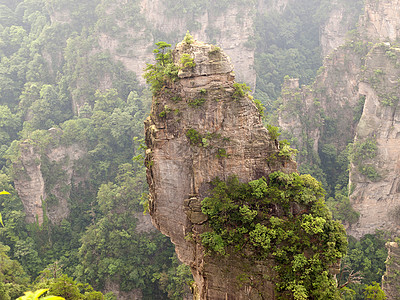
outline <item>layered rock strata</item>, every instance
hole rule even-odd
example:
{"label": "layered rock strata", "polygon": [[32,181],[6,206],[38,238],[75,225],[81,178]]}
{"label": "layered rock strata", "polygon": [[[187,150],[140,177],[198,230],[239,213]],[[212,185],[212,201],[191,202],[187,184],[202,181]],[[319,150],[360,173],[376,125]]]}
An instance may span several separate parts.
{"label": "layered rock strata", "polygon": [[274,299],[274,285],[266,280],[256,288],[248,284],[239,285],[236,278],[247,267],[246,273],[254,274],[254,278],[273,275],[271,262],[262,261],[255,265],[251,265],[242,258],[232,257],[225,259],[205,255],[202,245],[189,240],[188,233],[200,234],[206,230],[205,224],[207,220],[201,211],[201,200],[209,194],[211,187],[210,182],[217,177],[224,180],[233,175],[237,175],[240,181],[247,182],[270,174],[275,171],[292,172],[296,171],[296,163],[278,155],[279,151],[278,143],[270,138],[268,131],[264,128],[257,107],[247,95],[239,95],[234,81],[233,68],[227,55],[214,46],[195,41],[193,44],[180,43],[173,52],[174,62],[179,65],[183,54],[190,55],[196,65],[192,68],[185,68],[179,72],[179,80],[175,83],[168,83],[154,98],[150,116],[145,123],[147,149],[146,153],[147,177],[150,189],[150,212],[154,225],[176,245],[176,251],[180,259],[191,267],[196,285],[196,294],[199,299],[261,299],[259,294],[264,295],[264,299]]}
{"label": "layered rock strata", "polygon": [[381,0],[377,1],[373,0],[367,0],[365,3],[364,13],[360,20],[360,27],[366,39],[373,40],[374,42],[395,41],[400,38],[400,0]]}

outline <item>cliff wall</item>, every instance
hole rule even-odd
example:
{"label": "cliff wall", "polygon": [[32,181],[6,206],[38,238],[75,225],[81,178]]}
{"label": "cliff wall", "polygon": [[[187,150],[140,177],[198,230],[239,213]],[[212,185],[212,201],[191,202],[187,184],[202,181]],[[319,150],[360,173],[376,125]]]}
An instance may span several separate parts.
{"label": "cliff wall", "polygon": [[359,85],[360,94],[365,95],[365,101],[363,113],[356,129],[355,146],[355,151],[360,153],[362,145],[367,150],[367,143],[371,143],[368,147],[369,154],[363,152],[363,162],[356,161],[352,163],[350,172],[351,200],[353,207],[360,212],[360,221],[349,229],[349,233],[357,237],[361,236],[367,233],[372,233],[377,229],[387,230],[392,232],[399,233],[400,225],[398,214],[400,207],[400,184],[399,180],[400,168],[400,140],[399,87],[398,79],[400,75],[398,67],[400,60],[400,50],[384,44],[379,44],[370,51],[367,57],[364,78]]}
{"label": "cliff wall", "polygon": [[[68,217],[70,210],[68,201],[72,187],[84,181],[86,176],[77,170],[81,167],[78,162],[87,155],[86,151],[80,146],[76,144],[68,146],[56,146],[46,145],[49,147],[44,148],[38,145],[38,141],[27,140],[19,144],[19,157],[14,163],[14,179],[15,187],[24,206],[27,222],[32,223],[36,222],[40,225],[44,223],[46,216],[52,224],[58,224],[64,219]],[[53,139],[57,140],[62,133],[53,128],[50,135]]]}
{"label": "cliff wall", "polygon": [[400,1],[396,0],[384,0],[380,1],[368,0],[365,3],[365,12],[360,19],[360,27],[365,39],[367,39],[375,42],[390,41],[395,41],[399,39],[400,35]]}
{"label": "cliff wall", "polygon": [[[117,19],[115,26],[118,26],[121,33],[117,35],[104,31],[100,32],[99,41],[100,49],[110,51],[114,58],[120,61],[130,70],[137,73],[139,81],[144,82],[142,75],[145,64],[153,59],[152,49],[154,44],[161,39],[170,42],[176,42],[178,37],[183,36],[189,28],[192,35],[199,39],[215,43],[224,48],[233,59],[239,79],[255,88],[256,76],[254,68],[254,49],[245,46],[249,36],[253,36],[253,23],[256,9],[251,4],[241,5],[233,3],[220,12],[213,11],[209,9],[190,15],[171,13],[164,2],[158,0],[154,1],[142,0],[140,4],[140,25],[133,26],[123,18]],[[122,7],[127,5],[122,0],[104,10],[106,15],[112,16],[119,12]]]}
{"label": "cliff wall", "polygon": [[374,233],[376,229],[398,232],[400,228],[398,219],[399,193],[399,125],[398,107],[399,103],[399,49],[391,45],[395,40],[400,29],[398,17],[399,7],[397,1],[367,1],[357,34],[349,37],[346,43],[327,56],[316,80],[312,86],[299,89],[293,80],[286,82],[282,95],[283,100],[279,121],[281,127],[291,133],[295,146],[304,151],[300,152],[299,163],[316,163],[321,159],[326,159],[327,148],[332,147],[338,153],[345,150],[348,143],[352,142],[349,155],[351,160],[349,194],[352,207],[361,214],[358,222],[348,227],[348,233],[358,238],[368,233]]}
{"label": "cliff wall", "polygon": [[[238,287],[237,278],[248,263],[239,258],[220,259],[212,256],[206,256],[202,245],[188,240],[187,235],[191,232],[198,235],[206,230],[204,223],[208,220],[201,211],[200,201],[210,193],[210,182],[217,177],[224,180],[233,175],[237,175],[241,181],[245,182],[265,176],[278,169],[289,173],[296,170],[295,163],[282,157],[278,156],[279,148],[262,124],[256,105],[246,96],[235,99],[235,94],[233,69],[229,59],[223,52],[213,46],[195,41],[190,47],[183,43],[178,44],[173,53],[175,60],[178,64],[183,53],[190,53],[196,65],[193,69],[185,69],[179,73],[179,81],[164,88],[154,99],[151,113],[145,124],[147,145],[146,158],[148,182],[150,189],[150,211],[154,225],[176,245],[176,251],[180,260],[190,266],[197,286],[199,299],[259,299],[258,292],[270,299],[274,299],[274,287],[271,282],[265,281],[265,285],[251,286],[244,284]],[[260,262],[257,266],[249,266],[256,277],[267,274],[272,275],[271,263]],[[277,158],[269,160],[273,156]]]}
{"label": "cliff wall", "polygon": [[[290,0],[282,0],[268,1],[262,0],[247,3],[233,2],[223,8],[208,7],[184,13],[180,10],[172,11],[164,1],[157,1],[141,0],[136,9],[131,8],[134,4],[123,1],[118,1],[112,5],[99,9],[103,17],[114,21],[114,28],[110,33],[109,26],[98,27],[99,33],[98,45],[100,50],[109,51],[116,60],[120,61],[130,70],[137,73],[139,81],[143,83],[142,72],[146,65],[153,57],[151,50],[154,44],[160,40],[164,40],[170,43],[174,43],[189,30],[194,37],[200,40],[204,40],[222,47],[231,58],[235,67],[236,77],[239,82],[245,82],[254,89],[256,85],[256,72],[254,68],[255,46],[249,43],[249,37],[256,37],[255,24],[257,14],[266,14],[272,11],[281,14],[285,9]],[[352,29],[358,16],[358,10],[352,9],[340,2],[335,2],[326,22],[320,26],[321,55],[325,56],[343,43],[348,30]],[[132,13],[121,16],[121,8]],[[132,22],[132,16],[138,21]]]}
{"label": "cliff wall", "polygon": [[330,54],[336,49],[344,44],[349,31],[355,29],[355,25],[359,18],[359,9],[357,1],[348,2],[338,1],[337,0],[331,2],[332,9],[330,10],[329,14],[325,23],[321,25],[320,32],[320,43],[322,56],[325,57]]}
{"label": "cliff wall", "polygon": [[358,85],[361,77],[361,68],[363,64],[362,55],[355,52],[352,43],[337,49],[326,58],[317,78],[313,85],[299,87],[298,80],[294,79],[287,79],[282,89],[282,104],[278,116],[279,126],[285,131],[285,135],[293,141],[293,146],[306,151],[300,151],[298,158],[299,163],[306,162],[311,163],[316,162],[323,144],[333,144],[339,152],[345,148],[349,140],[354,139],[356,124],[355,119],[355,110],[360,98]]}

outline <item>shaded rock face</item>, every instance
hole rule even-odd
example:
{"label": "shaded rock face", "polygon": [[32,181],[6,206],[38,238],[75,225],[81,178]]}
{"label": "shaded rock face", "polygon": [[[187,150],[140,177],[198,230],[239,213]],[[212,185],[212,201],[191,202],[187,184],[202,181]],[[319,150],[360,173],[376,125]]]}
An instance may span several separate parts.
{"label": "shaded rock face", "polygon": [[372,49],[367,57],[364,78],[359,86],[360,91],[365,97],[365,101],[363,113],[357,127],[355,141],[360,143],[370,138],[377,144],[376,156],[369,160],[367,159],[363,162],[363,166],[371,166],[376,170],[378,178],[374,178],[360,171],[360,167],[352,164],[350,172],[350,184],[352,188],[351,201],[354,208],[361,213],[359,221],[350,228],[349,233],[359,238],[368,233],[372,233],[377,229],[400,233],[400,220],[399,216],[400,208],[400,115],[399,99],[400,89],[398,79],[400,75],[400,71],[397,67],[400,63],[400,50],[384,44],[379,44]]}
{"label": "shaded rock face", "polygon": [[[179,80],[166,86],[154,97],[151,114],[145,123],[147,149],[146,153],[147,177],[150,189],[150,213],[154,224],[163,233],[171,238],[179,258],[191,267],[196,285],[195,291],[199,299],[259,299],[258,292],[268,299],[274,299],[274,287],[271,282],[264,282],[256,288],[238,285],[237,278],[248,264],[241,258],[232,257],[225,259],[204,255],[204,247],[189,240],[186,236],[189,232],[204,233],[206,218],[201,212],[201,200],[209,194],[211,187],[210,182],[217,177],[223,180],[234,174],[242,181],[247,182],[265,176],[275,171],[293,172],[297,169],[295,163],[280,156],[277,142],[271,139],[262,122],[256,106],[248,96],[235,97],[233,68],[227,55],[213,46],[195,41],[193,44],[179,43],[173,53],[174,61],[178,64],[183,53],[189,54],[194,60],[196,67],[183,69],[179,74]],[[259,265],[249,267],[255,276],[272,275],[271,262],[260,262]]]}
{"label": "shaded rock face", "polygon": [[326,22],[321,26],[320,33],[320,42],[322,54],[323,58],[328,55],[334,50],[344,44],[347,34],[349,30],[354,29],[360,13],[357,9],[349,9],[344,2],[332,1],[333,8],[330,12]]}
{"label": "shaded rock face", "polygon": [[113,281],[109,280],[106,280],[103,292],[106,294],[107,293],[112,292],[116,296],[118,300],[139,300],[143,299],[143,295],[141,289],[137,289],[127,292],[121,291],[120,288],[120,284],[118,280]]}
{"label": "shaded rock face", "polygon": [[[300,87],[296,79],[286,79],[282,91],[282,98],[283,104],[279,114],[278,124],[290,138],[294,138],[292,145],[299,149],[307,149],[307,154],[299,153],[297,161],[302,163],[310,159],[310,155],[318,155],[322,143],[329,143],[335,145],[338,151],[344,150],[349,140],[354,139],[356,124],[354,120],[354,112],[361,96],[358,87],[361,76],[362,58],[359,54],[355,53],[351,47],[342,46],[325,59],[323,68],[313,85]],[[331,120],[335,120],[333,124],[325,121],[326,115]]]}
{"label": "shaded rock face", "polygon": [[365,4],[365,12],[363,16],[360,20],[360,26],[366,38],[372,40],[376,42],[383,41],[394,41],[400,38],[400,0],[382,0],[378,1],[372,0],[367,0]]}
{"label": "shaded rock face", "polygon": [[72,145],[67,147],[59,146],[54,148],[50,147],[44,150],[39,148],[29,141],[26,141],[20,144],[20,157],[14,164],[15,176],[14,181],[17,192],[24,206],[27,222],[32,223],[36,222],[40,225],[44,223],[45,213],[51,223],[58,224],[64,219],[68,217],[70,211],[68,201],[72,185],[77,185],[85,180],[85,176],[77,172],[78,161],[86,155],[86,151],[77,145]]}
{"label": "shaded rock face", "polygon": [[[307,149],[309,155],[312,150],[318,157],[323,143],[333,145],[338,151],[342,151],[350,140],[359,145],[371,139],[376,146],[374,157],[363,157],[359,163],[352,162],[350,170],[350,201],[354,209],[360,213],[359,221],[347,228],[347,233],[359,238],[368,233],[374,233],[376,229],[388,230],[398,234],[400,230],[400,221],[398,216],[400,211],[400,130],[399,101],[400,88],[399,81],[400,49],[391,46],[390,40],[397,38],[400,29],[398,16],[400,4],[396,1],[366,1],[364,15],[360,17],[360,25],[358,29],[361,39],[348,41],[325,58],[323,67],[314,84],[310,87],[299,88],[293,80],[286,82],[283,91],[283,105],[278,124],[296,139],[295,145],[301,149]],[[300,153],[299,162],[310,161],[309,156]],[[390,41],[383,43],[373,44],[380,41]]]}

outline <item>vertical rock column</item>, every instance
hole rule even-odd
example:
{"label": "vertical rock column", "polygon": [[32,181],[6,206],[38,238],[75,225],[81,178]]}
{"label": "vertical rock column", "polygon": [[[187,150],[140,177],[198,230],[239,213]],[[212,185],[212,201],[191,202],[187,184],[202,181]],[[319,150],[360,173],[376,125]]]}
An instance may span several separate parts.
{"label": "vertical rock column", "polygon": [[180,42],[172,53],[175,64],[181,65],[182,55],[193,57],[194,67],[181,68],[177,82],[167,84],[154,96],[151,114],[145,123],[147,149],[146,154],[147,178],[150,188],[150,213],[154,224],[161,232],[170,237],[175,246],[179,259],[191,267],[196,285],[198,299],[258,299],[258,293],[264,295],[264,299],[274,299],[274,286],[270,281],[263,282],[256,287],[237,284],[237,276],[244,272],[256,276],[270,275],[272,263],[267,261],[251,266],[241,258],[232,256],[223,259],[204,255],[204,250],[202,246],[189,238],[188,233],[200,234],[205,231],[206,216],[201,213],[201,200],[209,194],[211,187],[210,182],[217,177],[223,180],[234,174],[243,182],[254,180],[278,170],[289,173],[296,171],[296,163],[279,156],[279,147],[277,141],[271,139],[268,132],[264,127],[256,106],[249,96],[240,93],[240,89],[234,80],[233,68],[228,57],[217,47],[195,41],[191,43]]}

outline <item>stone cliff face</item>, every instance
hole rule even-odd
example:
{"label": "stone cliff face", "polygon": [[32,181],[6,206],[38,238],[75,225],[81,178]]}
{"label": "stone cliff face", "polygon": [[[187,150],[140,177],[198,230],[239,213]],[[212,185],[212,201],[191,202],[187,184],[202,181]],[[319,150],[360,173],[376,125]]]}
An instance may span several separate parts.
{"label": "stone cliff face", "polygon": [[[77,171],[77,162],[87,154],[85,150],[81,147],[77,145],[49,147],[47,149],[43,149],[32,141],[28,140],[21,143],[19,147],[20,154],[19,158],[14,164],[14,169],[15,173],[14,177],[15,187],[24,206],[26,215],[26,221],[30,223],[38,222],[39,226],[44,222],[45,214],[51,223],[58,224],[69,215],[69,210],[68,200],[70,195],[71,187],[85,180],[84,176]],[[54,129],[50,129],[52,137],[56,139],[60,132]]]}
{"label": "stone cliff face", "polygon": [[356,23],[359,16],[359,9],[349,8],[347,3],[336,1],[332,1],[332,9],[330,12],[326,22],[321,26],[320,33],[320,43],[323,57],[327,56],[334,50],[340,46],[344,44],[348,31],[354,29]]}
{"label": "stone cliff face", "polygon": [[359,85],[360,94],[365,95],[365,102],[362,116],[356,130],[355,144],[359,144],[371,139],[376,144],[376,149],[370,159],[364,158],[363,166],[352,163],[350,173],[350,184],[352,188],[351,201],[354,208],[361,213],[359,222],[350,228],[349,233],[357,237],[361,236],[367,233],[373,233],[376,229],[380,229],[398,233],[400,229],[400,222],[398,215],[400,208],[400,140],[399,85],[398,79],[400,75],[398,67],[400,60],[400,49],[392,48],[387,45],[379,44],[373,48],[367,57],[364,78]]}
{"label": "stone cliff face", "polygon": [[[122,39],[117,35],[108,33],[104,31],[99,32],[99,45],[100,49],[109,51],[116,60],[120,61],[130,70],[137,73],[139,80],[143,83],[142,73],[146,62],[151,60],[153,56],[151,50],[154,44],[161,39],[169,41],[176,41],[190,29],[191,33],[195,38],[213,43],[223,48],[230,57],[235,67],[237,81],[245,82],[254,89],[256,85],[256,73],[254,67],[255,47],[248,45],[249,37],[255,36],[254,25],[257,13],[267,13],[273,11],[280,15],[285,9],[290,0],[276,0],[272,1],[260,0],[255,4],[244,4],[231,3],[222,11],[214,11],[207,9],[201,12],[196,12],[193,16],[173,14],[169,13],[163,1],[155,0],[156,1],[140,0],[140,14],[137,18],[142,24],[133,26],[124,19],[116,19],[116,24],[121,32]],[[343,43],[348,30],[352,29],[358,16],[358,11],[347,7],[340,3],[335,2],[326,23],[321,25],[320,38],[323,57]],[[127,5],[125,1],[118,1],[113,5],[107,7],[105,14],[114,15],[122,6]]]}
{"label": "stone cliff face", "polygon": [[[257,35],[254,31],[257,14],[265,14],[269,12],[283,13],[290,0],[277,0],[271,1],[259,0],[254,3],[241,3],[233,2],[218,11],[209,8],[192,14],[172,13],[164,2],[159,0],[124,1],[119,0],[105,5],[100,3],[95,12],[102,20],[96,27],[98,39],[97,45],[86,55],[90,56],[102,51],[109,52],[114,59],[122,63],[127,69],[136,73],[139,82],[144,83],[142,75],[147,62],[151,60],[153,56],[152,49],[154,44],[162,39],[173,44],[190,29],[192,35],[198,39],[210,42],[223,48],[231,58],[235,68],[237,81],[245,82],[254,90],[256,83],[256,72],[254,68],[256,47],[250,43],[248,39]],[[348,30],[354,26],[357,10],[350,9],[340,2],[335,2],[327,21],[321,25],[320,36],[322,56],[325,56],[342,43]],[[61,8],[47,6],[52,24],[58,24],[73,23],[73,11],[67,7]],[[62,64],[63,58],[62,49],[57,53],[50,53],[44,48],[43,55],[54,75]],[[72,105],[76,115],[87,100],[85,96],[79,95],[72,95]],[[104,90],[112,87],[113,80],[107,73],[103,77],[97,78],[99,90]],[[86,75],[82,75],[77,79],[76,87],[88,85]]]}
{"label": "stone cliff face", "polygon": [[[229,55],[233,58],[233,62],[237,67],[238,78],[254,87],[256,79],[255,71],[253,67],[254,61],[254,49],[246,47],[247,38],[253,35],[253,24],[255,11],[254,7],[233,4],[228,6],[224,12],[218,13],[207,10],[197,14],[192,18],[185,16],[171,15],[167,13],[168,10],[163,1],[155,1],[141,0],[140,5],[140,17],[142,21],[141,26],[132,27],[124,20],[117,20],[117,25],[124,33],[124,41],[113,35],[102,31],[99,36],[99,45],[101,49],[110,51],[114,58],[120,61],[130,70],[137,73],[139,79],[143,84],[142,72],[146,65],[153,57],[151,50],[160,37],[155,37],[154,32],[160,32],[168,41],[175,40],[185,34],[187,30],[197,24],[198,26],[190,31],[197,39],[212,41],[225,49]],[[121,1],[107,9],[106,14],[113,14],[125,4]],[[119,50],[124,47],[124,54]]]}
{"label": "stone cliff face", "polygon": [[356,124],[354,120],[354,110],[360,98],[358,86],[361,75],[362,58],[359,54],[355,53],[351,45],[341,47],[325,59],[324,66],[320,69],[320,73],[313,85],[300,87],[297,79],[287,79],[282,90],[282,107],[279,114],[279,126],[294,139],[294,145],[299,149],[307,149],[306,153],[300,153],[298,159],[300,163],[319,153],[322,142],[334,144],[340,152],[344,149],[348,141],[354,138]]}
{"label": "stone cliff face", "polygon": [[365,4],[365,12],[363,16],[360,20],[360,26],[365,37],[365,38],[375,42],[384,41],[395,41],[399,39],[400,35],[400,0],[383,0],[381,1],[367,0]]}
{"label": "stone cliff face", "polygon": [[[230,175],[237,175],[241,181],[245,182],[265,176],[277,170],[292,172],[296,170],[296,163],[278,156],[279,148],[277,142],[271,139],[267,130],[263,127],[260,116],[255,105],[248,96],[235,96],[233,68],[228,57],[219,48],[195,41],[193,44],[179,43],[173,53],[174,60],[178,65],[183,53],[189,54],[194,60],[196,67],[183,69],[179,74],[179,80],[166,86],[154,97],[151,116],[145,121],[147,150],[146,152],[147,176],[150,189],[150,211],[153,222],[160,231],[171,238],[180,259],[191,267],[196,285],[196,293],[199,299],[259,299],[258,292],[268,299],[274,299],[274,287],[270,281],[256,288],[245,285],[241,286],[237,284],[236,278],[247,264],[242,258],[231,258],[222,260],[211,256],[205,256],[203,247],[187,239],[188,232],[199,233],[204,232],[207,219],[201,212],[201,200],[208,195],[211,187],[210,182],[217,177],[225,181]],[[256,266],[249,271],[257,276],[272,274],[270,262],[261,262]],[[277,159],[267,159],[273,157]]]}
{"label": "stone cliff face", "polygon": [[282,128],[291,133],[298,148],[308,150],[300,154],[300,162],[306,161],[310,162],[310,150],[317,156],[322,153],[321,144],[332,145],[339,151],[343,150],[349,141],[354,141],[350,178],[350,200],[354,209],[360,213],[359,221],[348,228],[348,233],[358,238],[368,233],[374,233],[376,229],[388,230],[398,233],[400,224],[398,220],[399,202],[399,178],[400,152],[399,141],[400,133],[398,109],[400,88],[398,80],[399,76],[400,49],[390,45],[399,33],[399,7],[397,1],[366,1],[364,14],[360,19],[359,38],[354,37],[327,57],[316,81],[311,87],[304,87],[300,90],[295,83],[287,81],[283,91],[283,105],[279,121]]}

